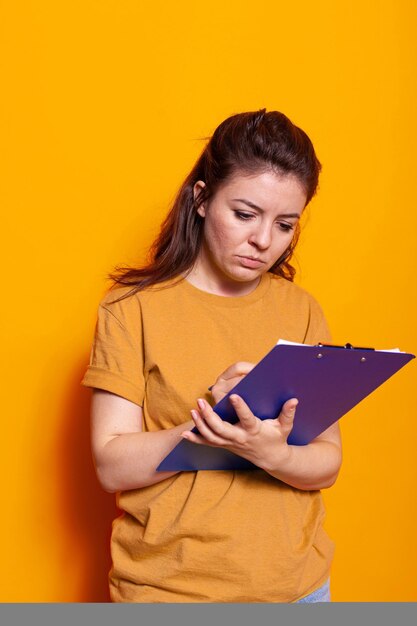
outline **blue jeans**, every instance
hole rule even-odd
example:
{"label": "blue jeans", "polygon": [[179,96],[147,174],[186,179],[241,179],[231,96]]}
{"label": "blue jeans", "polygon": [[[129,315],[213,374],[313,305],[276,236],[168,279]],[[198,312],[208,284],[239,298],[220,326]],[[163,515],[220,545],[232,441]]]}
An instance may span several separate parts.
{"label": "blue jeans", "polygon": [[296,603],[310,603],[327,602],[331,602],[330,595],[330,578],[322,586],[310,594],[297,601]]}

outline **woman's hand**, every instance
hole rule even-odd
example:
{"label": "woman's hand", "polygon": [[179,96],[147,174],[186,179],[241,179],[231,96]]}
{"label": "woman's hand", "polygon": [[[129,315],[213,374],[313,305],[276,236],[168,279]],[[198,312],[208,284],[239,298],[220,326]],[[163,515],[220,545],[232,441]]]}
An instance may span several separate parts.
{"label": "woman's hand", "polygon": [[250,461],[261,468],[275,467],[286,460],[291,455],[291,448],[286,442],[292,429],[296,406],[298,402],[295,398],[285,402],[279,415],[276,419],[261,420],[255,416],[242,398],[235,394],[231,394],[230,400],[240,421],[233,425],[224,421],[216,414],[208,403],[201,399],[198,400],[199,410],[192,410],[191,415],[199,434],[187,430],[182,433],[182,437],[194,443],[224,448]]}
{"label": "woman's hand", "polygon": [[254,368],[255,364],[241,361],[233,364],[220,374],[211,388],[211,393],[216,404]]}
{"label": "woman's hand", "polygon": [[298,400],[294,398],[285,402],[277,418],[261,420],[254,415],[243,399],[233,393],[230,398],[239,420],[235,425],[222,420],[204,400],[198,399],[199,410],[192,410],[191,415],[199,433],[195,433],[185,429],[180,436],[196,444],[224,448],[248,460],[274,477],[296,488],[303,490],[315,490],[330,487],[336,481],[342,461],[342,449],[339,425],[337,421],[307,445],[288,445],[287,440],[292,429]]}

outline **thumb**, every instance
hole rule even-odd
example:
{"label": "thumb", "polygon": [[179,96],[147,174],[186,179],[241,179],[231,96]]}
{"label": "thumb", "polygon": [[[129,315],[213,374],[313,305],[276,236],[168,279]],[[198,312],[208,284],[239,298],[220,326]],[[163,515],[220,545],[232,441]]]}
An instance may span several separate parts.
{"label": "thumb", "polygon": [[298,400],[294,398],[286,401],[284,404],[278,417],[278,420],[285,434],[289,435],[293,427],[293,423],[295,415],[296,408],[298,404]]}

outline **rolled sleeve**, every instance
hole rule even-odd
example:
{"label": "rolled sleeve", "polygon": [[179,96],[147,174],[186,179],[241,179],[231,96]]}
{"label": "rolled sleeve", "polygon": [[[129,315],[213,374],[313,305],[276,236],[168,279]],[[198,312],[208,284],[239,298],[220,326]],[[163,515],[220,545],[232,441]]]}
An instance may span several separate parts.
{"label": "rolled sleeve", "polygon": [[90,356],[89,364],[81,382],[83,386],[102,389],[119,395],[141,406],[144,400],[145,384],[143,369],[143,342],[142,323],[139,304],[136,299],[132,296],[115,303],[108,303],[108,295],[98,306],[97,321]]}

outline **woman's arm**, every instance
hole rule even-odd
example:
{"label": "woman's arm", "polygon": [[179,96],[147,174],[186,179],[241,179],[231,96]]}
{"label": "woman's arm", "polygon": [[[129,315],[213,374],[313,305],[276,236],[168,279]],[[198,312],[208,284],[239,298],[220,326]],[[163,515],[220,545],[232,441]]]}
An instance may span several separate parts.
{"label": "woman's arm", "polygon": [[242,398],[234,394],[229,397],[240,420],[234,426],[222,420],[203,399],[198,401],[199,411],[192,410],[193,420],[200,434],[184,431],[181,436],[194,443],[222,447],[250,461],[276,478],[296,488],[303,490],[315,490],[330,487],[336,480],[342,461],[342,451],[339,425],[335,423],[309,444],[304,446],[287,445],[287,440],[293,426],[297,400],[292,398],[285,403],[279,416],[275,419],[261,420],[254,415]]}
{"label": "woman's arm", "polygon": [[336,481],[342,462],[342,448],[339,424],[335,423],[308,444],[304,446],[289,445],[289,455],[287,461],[278,467],[265,467],[266,471],[271,475],[299,489],[308,490],[324,489],[332,486]]}
{"label": "woman's arm", "polygon": [[142,408],[133,402],[109,392],[98,389],[93,389],[91,409],[91,430],[92,452],[98,479],[104,490],[111,493],[119,491],[135,489],[155,484],[177,473],[178,472],[156,472],[156,468],[163,459],[181,440],[181,432],[193,427],[192,420],[174,428],[155,432],[142,432]]}

